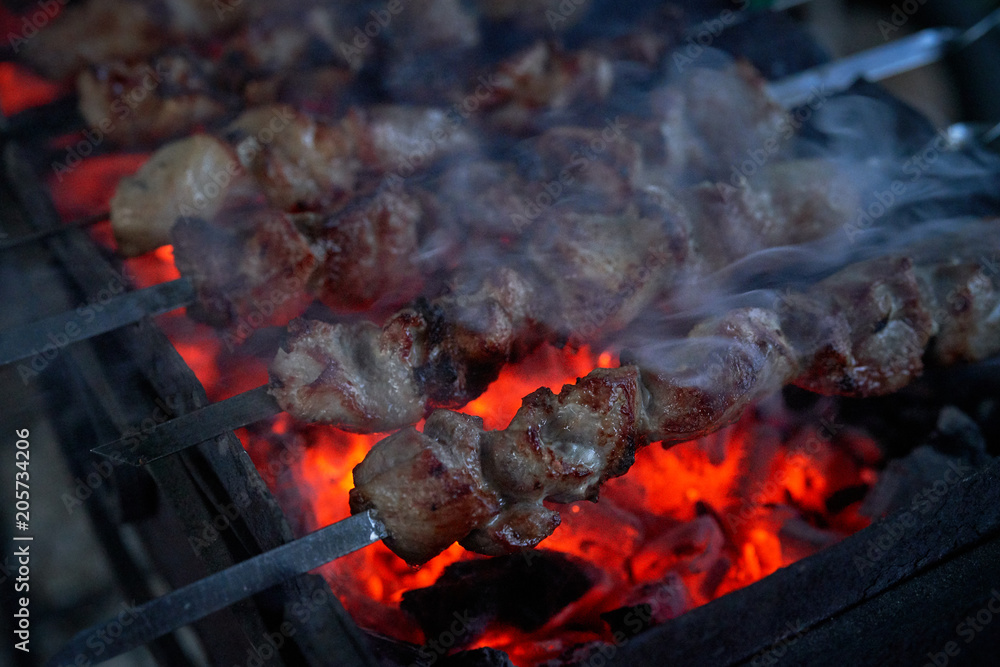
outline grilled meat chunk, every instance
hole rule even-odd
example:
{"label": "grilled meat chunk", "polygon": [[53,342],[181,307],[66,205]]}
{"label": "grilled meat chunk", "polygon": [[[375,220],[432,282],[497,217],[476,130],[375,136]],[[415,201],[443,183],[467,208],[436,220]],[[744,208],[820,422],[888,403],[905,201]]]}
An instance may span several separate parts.
{"label": "grilled meat chunk", "polygon": [[177,268],[194,283],[197,297],[195,304],[189,307],[190,317],[219,328],[230,328],[250,320],[255,328],[265,323],[284,324],[302,311],[307,281],[319,263],[307,239],[299,232],[291,215],[261,208],[240,222],[229,226],[214,225],[200,218],[184,217],[171,229]]}
{"label": "grilled meat chunk", "polygon": [[384,188],[368,199],[358,201],[335,215],[321,218],[307,229],[320,262],[310,280],[309,289],[324,303],[336,310],[368,310],[377,304],[397,307],[418,295],[422,284],[422,274],[418,261],[418,229],[424,214],[423,206],[417,198],[401,190]]}
{"label": "grilled meat chunk", "polygon": [[150,61],[139,64],[121,61],[100,64],[81,71],[77,78],[80,111],[89,126],[100,129],[108,140],[122,146],[149,145],[190,133],[194,129],[224,116],[231,101],[216,93],[201,61],[187,54],[171,53],[157,56]]}
{"label": "grilled meat chunk", "polygon": [[[602,482],[625,473],[634,461],[635,449],[651,441],[673,443],[705,435],[733,422],[750,403],[791,381],[819,392],[863,396],[889,393],[910,382],[920,369],[920,358],[936,332],[943,336],[942,361],[967,353],[977,358],[1000,352],[1000,336],[987,337],[997,300],[991,279],[976,278],[979,303],[953,311],[936,307],[937,294],[951,294],[957,304],[969,293],[969,255],[923,264],[928,253],[918,246],[907,256],[886,256],[852,265],[798,294],[784,296],[774,308],[740,308],[701,322],[682,341],[624,359],[634,361],[615,369],[597,369],[555,395],[543,388],[526,397],[506,430],[482,432],[478,439],[463,432],[462,443],[477,442],[480,455],[466,455],[470,476],[483,479],[482,493],[497,494],[502,506],[464,535],[470,523],[452,523],[450,536],[467,548],[486,554],[498,554],[535,546],[558,526],[558,515],[541,501],[566,502],[596,498]],[[391,533],[406,530],[403,543],[391,542],[411,563],[422,538],[389,511],[386,524]],[[436,545],[447,542],[440,524],[434,524]],[[979,314],[989,322],[983,329],[969,324]],[[368,455],[385,462],[379,442]],[[364,477],[368,498],[377,494],[368,478]],[[994,222],[986,236],[995,240],[1000,229]],[[428,485],[416,493],[426,505]],[[972,339],[963,346],[958,342],[964,333]],[[364,506],[380,513],[377,501]],[[927,279],[938,281],[928,293]],[[923,292],[918,283],[918,272],[925,282]]]}
{"label": "grilled meat chunk", "polygon": [[517,355],[534,322],[529,309],[533,296],[530,286],[515,272],[502,269],[474,292],[445,296],[430,302],[420,301],[394,315],[382,329],[368,323],[349,326],[307,321],[292,322],[286,348],[279,351],[271,367],[271,392],[281,406],[299,419],[331,423],[345,429],[366,432],[391,430],[418,421],[430,407],[458,407],[479,394],[495,379],[502,365]]}
{"label": "grilled meat chunk", "polygon": [[255,189],[252,182],[243,171],[232,148],[212,136],[197,134],[168,145],[153,154],[134,176],[123,178],[110,202],[111,223],[120,252],[126,256],[135,256],[170,243],[170,230],[179,217],[188,216],[213,219],[228,205],[235,206],[255,199]]}
{"label": "grilled meat chunk", "polygon": [[417,564],[425,562],[455,541],[455,534],[465,535],[501,510],[502,502],[483,477],[478,459],[482,434],[482,422],[478,418],[445,411],[436,411],[427,419],[423,434],[410,427],[387,438],[379,452],[369,456],[354,469],[355,488],[349,493],[352,514],[374,508],[378,518],[391,528],[387,544],[408,563]]}

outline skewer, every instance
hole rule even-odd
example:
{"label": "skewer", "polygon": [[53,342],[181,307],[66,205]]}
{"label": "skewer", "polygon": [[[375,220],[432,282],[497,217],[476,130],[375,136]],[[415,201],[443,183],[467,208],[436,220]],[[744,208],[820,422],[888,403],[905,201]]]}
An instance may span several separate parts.
{"label": "skewer", "polygon": [[89,320],[82,320],[75,309],[37,321],[0,332],[0,365],[8,364],[41,354],[51,345],[57,348],[104,333],[138,321],[144,317],[160,314],[194,302],[195,290],[190,278],[182,278],[125,294],[109,300],[98,315]]}
{"label": "skewer", "polygon": [[91,451],[120,463],[141,466],[183,450],[193,443],[202,442],[227,432],[281,413],[282,409],[267,391],[267,385],[263,385],[159,424],[137,442],[135,437],[124,438],[96,448]]}
{"label": "skewer", "polygon": [[[45,664],[55,667],[82,664],[97,664],[127,652],[253,595],[387,537],[387,529],[369,512],[361,512],[272,550],[249,559],[141,605],[133,610],[131,623],[117,623],[123,628],[120,635],[111,637],[103,632],[113,623],[113,618],[80,632]],[[100,635],[106,640],[95,644],[93,638]]]}
{"label": "skewer", "polygon": [[[943,55],[947,44],[968,44],[969,36],[978,37],[985,33],[980,26],[963,33],[948,28],[922,33],[894,49],[879,47],[834,64],[817,68],[770,85],[771,92],[788,106],[793,106],[798,95],[813,93],[817,84],[833,89],[850,85],[859,76],[877,78],[900,72],[901,68],[919,66]],[[188,414],[184,420],[196,420],[202,440],[273,415],[277,409],[273,401],[264,398],[264,388],[252,390],[253,396],[232,398],[220,403],[220,407],[202,424],[201,412],[208,408]],[[149,434],[140,451],[126,451],[135,444],[118,442],[97,449],[98,453],[138,465],[178,451],[190,445],[192,439],[182,440],[174,436],[185,433],[183,424],[167,427],[168,422],[160,425]],[[114,321],[102,314],[91,323],[92,335],[135,321],[146,315],[188,305],[194,300],[190,281],[182,277],[172,292],[157,301],[155,309],[121,308],[125,312]],[[0,335],[0,364],[27,357],[34,353],[33,348],[53,330],[53,324],[66,325],[58,316],[41,323],[29,324],[6,336]],[[891,65],[891,58],[902,58],[905,65]],[[126,295],[112,301],[126,300],[134,295]],[[82,334],[73,340],[83,339]],[[206,430],[206,423],[212,426]]]}
{"label": "skewer", "polygon": [[834,62],[807,70],[768,85],[769,92],[774,99],[787,108],[796,107],[806,102],[818,90],[836,91],[846,89],[860,78],[878,81],[937,62],[950,53],[966,47],[981,38],[1000,24],[1000,8],[992,12],[967,30],[946,27],[926,29],[909,36],[839,59]]}
{"label": "skewer", "polygon": [[105,212],[74,220],[63,224],[59,226],[37,231],[17,237],[0,241],[0,251],[7,250],[31,243],[39,241],[64,232],[70,229],[81,229],[101,223],[110,219],[110,213]]}

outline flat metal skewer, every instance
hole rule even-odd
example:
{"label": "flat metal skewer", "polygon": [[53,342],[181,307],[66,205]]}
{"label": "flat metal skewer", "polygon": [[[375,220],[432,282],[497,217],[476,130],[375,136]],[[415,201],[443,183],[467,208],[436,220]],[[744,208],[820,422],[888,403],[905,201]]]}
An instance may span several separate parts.
{"label": "flat metal skewer", "polygon": [[136,322],[145,317],[160,314],[194,302],[195,290],[190,279],[183,277],[178,279],[111,298],[101,306],[101,311],[90,319],[83,318],[75,309],[0,332],[0,366],[26,359],[40,354],[44,356],[49,345],[59,349],[65,346],[121,327]]}
{"label": "flat metal skewer", "polygon": [[[254,557],[132,609],[127,623],[116,618],[82,631],[46,663],[51,667],[99,663],[144,645],[151,641],[273,586],[387,537],[387,529],[367,511],[325,527],[306,536]],[[112,638],[105,630],[112,625],[123,628],[121,634]]]}
{"label": "flat metal skewer", "polygon": [[951,49],[962,34],[961,30],[950,28],[932,28],[837,60],[831,63],[804,71],[768,85],[769,94],[785,108],[793,108],[803,104],[819,91],[835,92],[847,88],[860,78],[876,81],[919,68],[939,60]]}
{"label": "flat metal skewer", "polygon": [[772,97],[786,108],[796,107],[806,102],[818,91],[825,90],[833,92],[845,89],[861,78],[878,81],[919,68],[943,59],[947,54],[969,46],[1000,25],[1000,9],[996,9],[966,30],[947,27],[925,29],[912,35],[854,54],[769,84],[768,89]]}
{"label": "flat metal skewer", "polygon": [[36,242],[55,235],[61,234],[70,229],[81,229],[87,227],[109,220],[110,214],[105,212],[91,216],[71,221],[58,226],[36,231],[31,233],[13,238],[6,238],[0,241],[0,251],[18,247],[30,243]]}
{"label": "flat metal skewer", "polygon": [[141,466],[173,454],[222,434],[280,413],[282,410],[266,390],[268,386],[264,385],[159,424],[143,436],[124,438],[96,448],[91,451],[120,463]]}
{"label": "flat metal skewer", "polygon": [[[965,32],[949,28],[929,29],[911,36],[769,84],[769,93],[785,106],[790,108],[807,101],[818,88],[833,90],[846,88],[861,77],[877,80],[938,60],[950,49],[964,46],[994,28],[1000,15],[995,12]],[[159,425],[138,446],[133,439],[121,440],[96,448],[95,453],[135,465],[141,465],[174,453],[210,438],[279,413],[280,409],[266,393],[266,387],[258,388]],[[144,316],[190,304],[194,298],[193,289],[185,277],[177,281],[113,299],[125,302],[146,291],[159,290],[165,292],[153,308],[138,308],[134,305],[107,306],[118,315],[96,318],[78,339],[104,332],[137,320]],[[34,348],[53,330],[60,331],[70,313],[0,334],[0,365],[35,354]]]}

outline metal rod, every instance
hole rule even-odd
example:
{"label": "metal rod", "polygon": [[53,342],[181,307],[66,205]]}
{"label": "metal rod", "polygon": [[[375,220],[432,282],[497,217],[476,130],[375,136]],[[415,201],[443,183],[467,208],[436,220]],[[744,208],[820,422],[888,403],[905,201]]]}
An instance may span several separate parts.
{"label": "metal rod", "polygon": [[846,89],[860,78],[878,81],[922,67],[940,60],[949,53],[967,47],[1000,25],[1000,9],[996,9],[966,30],[946,27],[926,29],[909,36],[839,59],[834,62],[808,70],[768,85],[770,94],[786,108],[793,108],[804,103],[818,91],[837,91]]}
{"label": "metal rod", "polygon": [[847,88],[860,78],[878,81],[940,60],[954,45],[955,41],[962,35],[961,31],[951,28],[934,28],[876,47],[800,73],[772,83],[768,87],[770,95],[785,108],[793,108],[806,102],[819,91],[836,92]]}
{"label": "metal rod", "polygon": [[0,332],[0,366],[40,355],[44,357],[51,354],[52,349],[58,350],[68,345],[121,327],[138,321],[145,317],[167,312],[194,302],[195,290],[189,278],[182,278],[111,298],[106,303],[93,305],[82,313],[75,309],[24,325]]}
{"label": "metal rod", "polygon": [[[370,512],[366,511],[318,530],[306,536],[244,561],[121,614],[117,617],[80,632],[59,652],[45,664],[53,667],[84,664],[96,664],[120,655],[293,577],[306,573],[322,565],[387,537],[387,530]],[[116,628],[113,636],[108,629]]]}
{"label": "metal rod", "polygon": [[30,243],[36,242],[64,232],[71,229],[81,229],[87,227],[109,220],[111,214],[107,213],[102,213],[71,221],[59,226],[40,230],[24,235],[15,238],[0,240],[0,251],[18,247]]}
{"label": "metal rod", "polygon": [[144,435],[125,438],[93,449],[94,453],[110,458],[117,462],[140,466],[176,453],[222,434],[280,413],[282,410],[266,390],[268,386],[264,385],[157,425]]}

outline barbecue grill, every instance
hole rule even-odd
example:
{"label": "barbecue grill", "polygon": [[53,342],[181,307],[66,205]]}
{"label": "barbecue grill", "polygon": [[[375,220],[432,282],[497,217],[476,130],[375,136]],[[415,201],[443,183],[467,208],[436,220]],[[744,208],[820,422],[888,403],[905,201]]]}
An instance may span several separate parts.
{"label": "barbecue grill", "polygon": [[[238,349],[170,310],[193,299],[191,285],[177,275],[165,250],[127,261],[113,253],[102,219],[121,155],[101,147],[78,168],[45,182],[61,135],[75,137],[81,126],[73,105],[35,81],[45,101],[6,116],[0,177],[1,331],[3,433],[30,430],[33,516],[28,531],[6,516],[1,536],[12,552],[26,534],[31,540],[31,653],[6,645],[12,664],[41,664],[55,655],[104,659],[140,625],[147,630],[134,664],[482,665],[535,664],[569,665],[910,664],[986,664],[1000,644],[1000,624],[992,624],[1000,534],[1000,470],[996,463],[999,377],[995,360],[957,369],[933,370],[901,393],[877,399],[822,399],[793,388],[763,401],[731,429],[700,441],[698,455],[715,467],[740,455],[749,470],[733,475],[747,499],[768,472],[753,471],[755,457],[781,457],[809,432],[812,458],[849,464],[851,474],[825,469],[828,475],[865,481],[835,488],[809,518],[781,525],[781,545],[801,544],[806,558],[734,584],[726,581],[720,553],[685,573],[701,582],[696,606],[676,571],[610,609],[598,603],[615,584],[586,560],[605,548],[553,538],[553,548],[494,558],[460,559],[457,547],[395,585],[401,588],[390,617],[374,570],[408,572],[381,544],[377,556],[349,556],[317,571],[319,564],[385,536],[363,512],[310,553],[302,538],[337,514],[310,496],[318,479],[339,484],[351,464],[327,459],[339,451],[347,462],[378,439],[296,427],[259,388],[262,355],[273,350],[280,332],[266,325],[252,330]],[[867,60],[828,62],[823,51],[787,12],[746,13],[716,36],[709,27],[725,8],[677,5],[679,44],[697,45],[707,29],[712,48],[748,58],[771,82],[772,94],[792,107],[805,104],[818,76],[829,82],[848,73],[842,93],[892,109],[892,127],[860,127],[852,150],[862,151],[891,132],[903,155],[919,154],[938,134],[925,118],[874,83],[852,83],[858,73],[880,76],[953,54],[964,83],[972,77],[963,61],[986,62],[998,34],[986,32],[963,48],[964,30],[923,33]],[[943,150],[960,157],[960,169],[930,169],[927,186],[894,207],[886,227],[898,232],[928,218],[997,215],[1000,210],[1000,159],[988,149],[997,132],[986,121],[1000,116],[980,92],[967,85],[976,113],[950,129]],[[526,387],[503,375],[500,381],[515,400],[539,385],[529,366],[554,368],[554,385],[611,363],[600,354],[567,349],[528,357]],[[680,552],[725,537],[741,516],[716,512],[712,498],[691,492],[688,520],[704,532],[666,541]],[[89,590],[85,581],[62,584],[47,564],[46,550],[69,549],[80,562],[102,561],[90,571],[113,576],[114,594]],[[567,534],[593,537],[573,523],[591,512],[614,539],[628,535],[639,520],[598,505],[567,510]],[[594,2],[584,23],[565,37],[569,43],[629,18],[637,8]],[[54,525],[74,526],[86,512],[93,535],[90,545],[60,543]],[[4,617],[18,630],[14,559],[5,564]],[[772,288],[773,275],[737,267],[728,280]],[[142,605],[198,581],[204,586],[148,614]],[[523,25],[490,35],[504,51],[523,36]],[[101,202],[67,225],[67,200]],[[798,131],[821,142],[827,128],[810,116]],[[26,78],[0,83],[0,103],[13,98]],[[651,568],[667,556],[629,557],[630,577],[645,563]],[[90,451],[116,441],[112,459]],[[626,495],[622,485],[609,489],[613,505]],[[765,563],[763,536],[751,561]],[[55,329],[36,322],[50,316],[62,317]],[[878,519],[865,529],[861,506]],[[9,62],[8,77],[29,76]],[[836,530],[856,533],[842,540],[830,539]],[[175,631],[192,608],[189,626]],[[12,484],[16,468],[2,468]]]}

